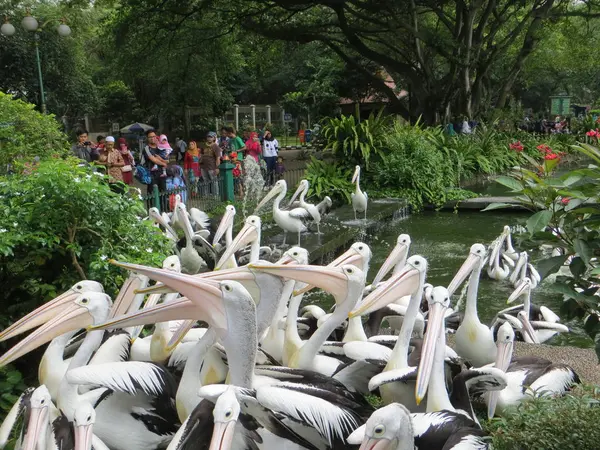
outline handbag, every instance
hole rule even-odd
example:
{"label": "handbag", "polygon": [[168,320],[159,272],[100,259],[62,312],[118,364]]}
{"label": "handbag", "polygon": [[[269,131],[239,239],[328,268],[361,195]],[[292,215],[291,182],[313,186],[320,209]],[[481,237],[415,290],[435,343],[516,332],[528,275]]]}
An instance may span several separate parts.
{"label": "handbag", "polygon": [[135,178],[139,180],[142,184],[150,185],[152,182],[152,178],[149,170],[146,168],[142,166],[138,165],[135,170],[135,175],[134,173]]}
{"label": "handbag", "polygon": [[132,166],[130,165],[126,165],[121,168],[122,172],[131,172],[132,170]]}

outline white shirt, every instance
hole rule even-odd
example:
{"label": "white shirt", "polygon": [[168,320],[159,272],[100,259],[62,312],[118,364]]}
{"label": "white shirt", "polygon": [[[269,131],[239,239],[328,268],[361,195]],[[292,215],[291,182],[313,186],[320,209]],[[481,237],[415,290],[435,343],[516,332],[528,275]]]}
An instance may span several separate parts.
{"label": "white shirt", "polygon": [[265,139],[263,142],[263,157],[273,157],[278,155],[278,149],[279,145],[277,139],[274,139],[271,141]]}

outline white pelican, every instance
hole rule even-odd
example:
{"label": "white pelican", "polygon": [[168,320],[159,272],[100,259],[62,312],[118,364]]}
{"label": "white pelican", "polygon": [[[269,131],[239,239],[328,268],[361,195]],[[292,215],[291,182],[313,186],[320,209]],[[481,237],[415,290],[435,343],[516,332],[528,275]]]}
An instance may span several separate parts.
{"label": "white pelican", "polygon": [[369,389],[373,390],[379,387],[384,402],[389,403],[399,401],[408,406],[410,410],[417,409],[418,405],[415,401],[413,381],[416,373],[416,367],[409,367],[408,360],[408,351],[414,325],[419,309],[427,267],[427,262],[423,257],[416,255],[409,258],[404,269],[391,277],[388,281],[379,285],[377,289],[367,296],[350,315],[363,315],[381,308],[394,301],[402,294],[397,286],[410,280],[411,289],[404,294],[411,293],[411,299],[403,321],[401,330],[391,355],[383,372],[373,377],[369,384]]}
{"label": "white pelican", "polygon": [[159,210],[155,207],[151,207],[149,210],[149,218],[159,226],[163,227],[165,231],[164,232],[167,237],[174,242],[177,242],[178,236],[175,230],[174,230],[169,222],[168,217],[164,217],[160,214]]}
{"label": "white pelican", "polygon": [[494,361],[496,357],[496,348],[491,330],[480,322],[477,312],[477,297],[480,274],[483,267],[486,252],[483,244],[472,244],[469,255],[449,285],[448,290],[450,294],[454,293],[464,280],[469,276],[466,305],[464,317],[456,332],[456,352],[476,367],[481,367]]}
{"label": "white pelican", "polygon": [[360,450],[412,450],[416,448],[430,450],[483,450],[488,448],[488,444],[485,439],[485,433],[479,429],[472,426],[468,419],[449,411],[423,414],[422,413],[412,414],[401,403],[393,403],[379,409],[373,413],[366,423],[354,431],[347,439],[348,445],[361,445]]}
{"label": "white pelican", "polygon": [[513,261],[517,261],[519,256],[517,251],[514,248],[512,244],[511,230],[509,226],[505,225],[503,230],[503,234],[505,235],[506,250],[504,252],[505,255]]}
{"label": "white pelican", "polygon": [[381,266],[372,283],[373,287],[376,287],[386,276],[393,268],[392,274],[395,275],[403,268],[406,262],[410,248],[411,242],[410,236],[407,234],[401,234],[397,237],[397,241],[395,246]]}
{"label": "white pelican", "polygon": [[490,255],[488,263],[487,273],[490,278],[498,281],[506,279],[510,273],[510,263],[514,264],[511,259],[505,256],[502,249],[503,241],[504,237],[502,236],[499,241],[492,243],[490,247]]}
{"label": "white pelican", "polygon": [[[60,383],[57,405],[68,420],[73,420],[76,408],[83,402],[87,402],[95,406],[98,417],[95,427],[98,437],[110,447],[116,450],[152,449],[167,443],[177,429],[172,419],[174,412],[164,397],[174,393],[170,376],[166,371],[153,364],[133,362],[113,363],[84,366],[96,349],[100,346],[104,331],[89,331],[80,347],[71,360],[67,374]],[[55,304],[51,306],[53,318],[18,343],[0,358],[0,366],[7,364],[56,337],[74,329],[84,328],[108,319],[111,302],[107,294],[95,293],[80,294],[71,304]],[[91,385],[100,385],[109,378],[112,390],[120,389],[132,394],[140,387],[143,391],[138,395],[114,394],[107,397],[107,389],[98,388],[80,395],[77,384],[86,381]],[[127,365],[134,370],[127,370],[124,365]]]}
{"label": "white pelican", "polygon": [[[514,339],[514,332],[512,327],[507,321],[499,328],[497,341],[498,349],[498,356],[495,363],[496,368],[505,371],[508,383],[507,387],[500,391],[491,392],[485,395],[488,405],[488,417],[493,417],[497,408],[501,412],[507,407],[516,405],[531,396],[561,395],[568,391],[576,384],[580,383],[579,377],[570,366],[563,364],[555,364],[548,360],[532,356],[516,358],[511,362]],[[522,320],[527,320],[522,315]]]}
{"label": "white pelican", "polygon": [[310,215],[313,221],[317,226],[317,233],[320,234],[320,228],[321,214],[318,208],[314,205],[306,202],[305,197],[309,189],[309,184],[308,180],[304,179],[300,181],[297,189],[290,200],[289,204],[291,205],[299,194],[299,203],[300,207],[305,209]]}
{"label": "white pelican", "polygon": [[356,165],[354,173],[351,182],[356,184],[355,192],[351,194],[352,203],[353,211],[354,209],[355,221],[357,218],[357,212],[360,213],[364,212],[364,217],[366,221],[368,197],[366,192],[361,191],[360,186],[360,173],[361,169],[359,165]]}
{"label": "white pelican", "polygon": [[110,450],[93,432],[93,427],[96,420],[96,412],[90,403],[84,403],[76,409],[73,421],[74,435],[74,450]]}
{"label": "white pelican", "polygon": [[261,220],[259,216],[253,215],[247,217],[244,227],[240,231],[230,245],[228,245],[225,251],[215,266],[215,270],[219,270],[229,263],[231,257],[239,250],[240,250],[248,244],[251,244],[250,257],[250,263],[255,262],[259,259],[261,232]]}
{"label": "white pelican", "polygon": [[194,235],[193,230],[183,203],[176,204],[175,210],[179,219],[181,220],[184,233],[185,234],[186,244],[181,250],[181,257],[180,255],[182,270],[185,273],[192,274],[196,274],[206,269],[207,264],[200,256],[194,246],[193,235]]}
{"label": "white pelican", "polygon": [[287,191],[287,185],[285,180],[278,180],[271,190],[260,202],[257,206],[256,210],[258,210],[274,197],[273,207],[273,218],[279,227],[284,230],[284,245],[288,232],[298,233],[298,246],[300,246],[300,239],[301,233],[308,230],[304,222],[310,217],[310,213],[303,208],[295,208],[289,211],[280,209],[281,201],[285,198]]}
{"label": "white pelican", "polygon": [[322,201],[317,204],[317,208],[322,217],[323,216],[326,215],[330,210],[333,204],[331,198],[327,195]]}
{"label": "white pelican", "polygon": [[[236,212],[234,205],[227,205],[225,212],[213,237],[213,246],[217,245],[222,237],[225,236],[225,249],[231,246],[233,239],[233,228]],[[237,262],[234,255],[232,254],[228,261],[223,264],[223,268],[227,269],[237,267]]]}

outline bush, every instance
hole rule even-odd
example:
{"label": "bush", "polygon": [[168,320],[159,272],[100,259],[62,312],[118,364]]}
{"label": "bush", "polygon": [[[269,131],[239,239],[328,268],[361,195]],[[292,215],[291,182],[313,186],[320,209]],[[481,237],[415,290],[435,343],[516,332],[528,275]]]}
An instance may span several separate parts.
{"label": "bush", "polygon": [[593,449],[599,448],[600,436],[600,429],[597,425],[600,420],[600,411],[598,399],[598,388],[591,386],[583,386],[577,388],[571,393],[559,398],[537,397],[525,402],[514,408],[507,409],[502,417],[487,421],[482,421],[483,428],[492,435],[492,449],[497,450],[570,450]]}
{"label": "bush", "polygon": [[55,154],[62,156],[66,155],[68,151],[67,136],[60,131],[59,123],[55,120],[53,115],[45,115],[38,112],[34,109],[34,105],[18,100],[14,100],[10,95],[0,92],[0,164],[4,169],[9,163],[18,166],[32,160],[36,155],[43,159]]}
{"label": "bush", "polygon": [[6,315],[19,316],[60,293],[81,279],[89,278],[102,283],[107,293],[113,297],[124,280],[125,273],[108,262],[112,259],[157,266],[170,252],[170,243],[148,222],[141,219],[146,213],[142,203],[138,199],[113,193],[101,174],[93,173],[90,168],[79,167],[76,159],[60,160],[41,161],[30,175],[16,175],[0,178],[0,276],[2,310]]}
{"label": "bush", "polygon": [[331,161],[318,160],[312,155],[311,161],[307,166],[305,174],[310,186],[308,193],[309,198],[314,196],[320,201],[326,196],[330,196],[333,202],[351,202],[351,194],[354,190],[353,185],[350,181],[352,176],[351,172]]}

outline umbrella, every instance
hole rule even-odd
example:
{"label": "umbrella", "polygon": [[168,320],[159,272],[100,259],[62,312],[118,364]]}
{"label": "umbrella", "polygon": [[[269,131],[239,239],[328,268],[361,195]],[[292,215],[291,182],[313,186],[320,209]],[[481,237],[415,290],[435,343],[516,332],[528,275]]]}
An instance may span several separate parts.
{"label": "umbrella", "polygon": [[120,132],[124,134],[127,133],[143,133],[147,131],[148,130],[153,130],[154,128],[153,126],[141,123],[134,123],[129,125],[122,128],[121,128]]}

